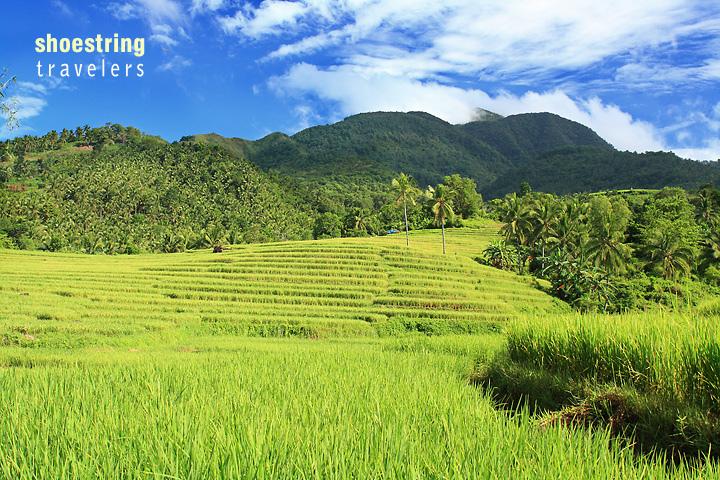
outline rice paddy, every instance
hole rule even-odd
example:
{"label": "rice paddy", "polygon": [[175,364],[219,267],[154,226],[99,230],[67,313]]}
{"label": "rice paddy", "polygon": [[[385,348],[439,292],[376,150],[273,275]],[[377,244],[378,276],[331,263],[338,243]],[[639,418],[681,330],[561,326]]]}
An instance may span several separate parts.
{"label": "rice paddy", "polygon": [[[61,341],[62,346],[117,343],[119,337],[129,336],[221,333],[260,336],[370,336],[403,330],[471,332],[487,330],[528,311],[561,311],[563,307],[522,278],[477,264],[468,255],[456,254],[445,257],[429,253],[429,234],[413,235],[413,248],[405,249],[404,238],[352,239],[237,246],[221,254],[205,252],[114,257],[11,251],[0,252],[0,318],[0,339],[4,345],[51,346]],[[467,249],[473,235],[482,242],[483,230],[457,232],[458,244]]]}
{"label": "rice paddy", "polygon": [[568,309],[535,287],[532,280],[479,265],[473,261],[494,234],[493,226],[448,231],[449,255],[439,255],[439,231],[414,232],[409,250],[402,236],[234,246],[220,255],[204,251],[165,255],[93,256],[0,250],[0,478],[585,478],[718,478],[720,472],[713,462],[692,466],[636,455],[632,448],[612,439],[610,431],[540,424],[532,411],[522,410],[511,416],[496,408],[489,394],[469,382],[477,364],[504,354],[529,319],[570,318]]}

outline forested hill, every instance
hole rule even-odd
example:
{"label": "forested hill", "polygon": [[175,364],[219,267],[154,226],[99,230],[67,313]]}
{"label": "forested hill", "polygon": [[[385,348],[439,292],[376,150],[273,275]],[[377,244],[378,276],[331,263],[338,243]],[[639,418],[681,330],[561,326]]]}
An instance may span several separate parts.
{"label": "forested hill", "polygon": [[707,184],[720,185],[720,162],[705,162],[683,159],[670,152],[648,152],[640,154],[588,147],[576,147],[557,150],[544,154],[506,172],[494,182],[483,189],[487,197],[498,197],[515,190],[520,182],[529,181],[535,190],[561,194],[634,188],[645,189],[661,189],[667,186],[679,186],[691,189],[695,189]]}
{"label": "forested hill", "polygon": [[470,135],[485,142],[490,145],[503,155],[507,162],[515,166],[520,166],[542,154],[559,149],[567,147],[585,146],[598,148],[604,151],[613,150],[612,146],[604,140],[591,129],[579,123],[571,121],[557,115],[548,113],[531,113],[510,116],[494,121],[474,121],[461,126]]}
{"label": "forested hill", "polygon": [[25,136],[0,145],[0,247],[114,253],[132,253],[146,251],[174,252],[190,248],[220,244],[308,238],[312,235],[312,212],[293,199],[295,194],[280,186],[254,165],[217,147],[187,143],[169,144],[160,139],[141,134],[136,128],[110,125],[96,129],[84,128],[50,133],[42,137]]}
{"label": "forested hill", "polygon": [[377,112],[354,115],[334,124],[312,127],[291,136],[276,132],[257,141],[229,138],[213,134],[186,137],[182,140],[217,145],[266,169],[289,175],[301,183],[319,185],[340,192],[345,186],[354,191],[386,182],[399,171],[412,175],[421,186],[440,182],[445,175],[456,173],[476,179],[479,190],[488,197],[501,195],[516,190],[522,181],[527,181],[537,190],[561,193],[591,191],[612,188],[656,188],[666,186],[694,187],[717,180],[717,165],[685,161],[670,153],[637,154],[617,151],[588,127],[550,113],[532,113],[503,117],[492,114],[482,115],[483,120],[455,126],[424,112],[397,113]]}
{"label": "forested hill", "polygon": [[212,134],[187,137],[183,140],[219,145],[243,156],[264,169],[271,169],[303,179],[353,176],[359,173],[384,180],[401,171],[412,175],[421,186],[440,182],[445,175],[456,173],[474,178],[481,189],[494,181],[499,175],[539,154],[564,147],[581,145],[612,149],[608,144],[587,127],[552,114],[529,114],[506,117],[487,116],[490,120],[473,122],[463,125],[453,125],[424,112],[397,113],[376,112],[354,115],[334,124],[311,127],[292,136],[275,133],[254,142],[238,139],[228,139]]}

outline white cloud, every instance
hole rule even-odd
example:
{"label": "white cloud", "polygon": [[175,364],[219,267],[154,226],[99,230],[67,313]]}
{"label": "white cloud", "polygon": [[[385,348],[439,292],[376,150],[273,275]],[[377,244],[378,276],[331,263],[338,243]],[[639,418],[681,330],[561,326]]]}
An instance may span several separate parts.
{"label": "white cloud", "polygon": [[141,18],[147,20],[152,25],[165,22],[178,23],[182,21],[185,17],[183,7],[175,0],[131,0],[124,2],[113,2],[108,5],[108,10],[113,16],[119,20],[128,20],[136,18]]}
{"label": "white cloud", "polygon": [[187,21],[183,7],[175,0],[135,0],[122,3],[111,3],[108,7],[109,12],[119,20],[143,19],[148,23],[152,32],[149,39],[158,43],[165,48],[176,46],[179,42],[172,36],[176,34],[182,37],[188,37],[181,25]]}
{"label": "white cloud", "polygon": [[696,160],[715,161],[720,160],[720,139],[712,139],[702,146],[694,148],[677,148],[672,150],[680,157]]}
{"label": "white cloud", "polygon": [[168,35],[159,33],[155,33],[149,37],[151,41],[158,43],[165,48],[175,47],[179,42]]}
{"label": "white cloud", "polygon": [[120,2],[116,2],[108,4],[108,10],[113,16],[119,20],[128,20],[140,17],[140,10],[136,4],[130,2],[118,3]]}
{"label": "white cloud", "polygon": [[[8,103],[15,112],[15,118],[18,120],[22,120],[34,117],[40,114],[47,104],[47,102],[42,98],[24,95],[14,95],[8,98]],[[2,115],[6,118],[8,116]]]}
{"label": "white cloud", "polygon": [[720,58],[706,59],[701,65],[691,66],[676,66],[665,64],[628,63],[616,70],[615,81],[627,86],[633,86],[639,88],[647,88],[657,86],[671,88],[682,83],[702,81],[709,82],[720,80]]}
{"label": "white cloud", "polygon": [[479,101],[487,99],[487,95],[478,90],[464,90],[460,88],[429,82],[423,83],[415,80],[378,73],[359,72],[348,66],[339,67],[332,70],[322,70],[313,65],[303,64],[294,65],[286,75],[272,78],[269,83],[270,88],[276,92],[302,96],[308,94],[337,104],[342,116],[361,112],[383,110],[396,111],[423,110],[455,123],[468,121]]}
{"label": "white cloud", "polygon": [[296,106],[293,110],[293,112],[298,120],[296,124],[291,129],[291,131],[296,132],[311,127],[320,123],[322,119],[313,109],[310,105],[301,104]]}
{"label": "white cloud", "polygon": [[25,81],[18,81],[16,85],[19,90],[27,92],[33,92],[37,94],[41,94],[43,95],[47,93],[48,87],[41,83],[37,83]]}
{"label": "white cloud", "polygon": [[[232,16],[222,16],[219,21],[226,31],[256,38],[267,35],[276,35],[291,39],[268,54],[269,59],[302,54],[337,45],[356,47],[339,52],[347,64],[365,46],[371,45],[364,58],[365,65],[372,68],[374,60],[380,63],[403,60],[413,53],[417,64],[403,62],[413,71],[429,60],[447,72],[470,74],[485,72],[501,75],[541,70],[573,69],[589,65],[609,56],[641,48],[663,44],[671,45],[679,37],[705,32],[720,32],[720,20],[708,14],[717,9],[700,0],[607,0],[603,2],[592,0],[535,0],[531,2],[519,0],[445,0],[313,0],[293,1],[265,0],[256,7],[246,4]],[[399,46],[391,56],[376,56],[377,46]]]}
{"label": "white cloud", "polygon": [[345,36],[345,29],[314,35],[304,38],[298,42],[282,45],[267,56],[268,59],[285,57],[305,53],[311,53],[326,47],[331,44],[339,43]]}
{"label": "white cloud", "polygon": [[[19,81],[10,85],[9,96],[5,99],[7,104],[14,112],[14,123],[3,122],[0,126],[0,138],[8,138],[32,132],[33,128],[21,121],[37,117],[48,105],[47,99],[51,92],[57,90],[72,90],[65,80],[58,77],[45,77],[37,82]],[[8,114],[1,114],[0,118],[8,119]]]}
{"label": "white cloud", "polygon": [[298,19],[307,13],[310,8],[303,2],[276,0],[264,0],[257,8],[249,7],[237,11],[234,16],[220,18],[219,22],[224,31],[228,33],[239,33],[252,38],[259,38],[263,36],[278,33],[284,28],[290,27],[296,23]]}
{"label": "white cloud", "polygon": [[178,22],[183,18],[183,10],[180,4],[174,0],[137,0],[137,4],[143,8],[145,14],[148,15],[153,22],[167,21]]}
{"label": "white cloud", "polygon": [[63,15],[68,17],[72,17],[73,13],[66,3],[61,0],[53,0],[52,5]]}
{"label": "white cloud", "polygon": [[167,62],[160,65],[157,69],[159,71],[172,71],[176,72],[181,70],[192,65],[192,62],[188,59],[179,55],[176,55]]}
{"label": "white cloud", "polygon": [[224,6],[225,2],[224,0],[192,0],[192,4],[190,8],[190,12],[194,15],[196,14],[210,11],[211,12],[218,10]]}
{"label": "white cloud", "polygon": [[676,138],[677,142],[682,143],[689,141],[692,137],[692,135],[689,131],[685,130],[681,130],[676,134]]}

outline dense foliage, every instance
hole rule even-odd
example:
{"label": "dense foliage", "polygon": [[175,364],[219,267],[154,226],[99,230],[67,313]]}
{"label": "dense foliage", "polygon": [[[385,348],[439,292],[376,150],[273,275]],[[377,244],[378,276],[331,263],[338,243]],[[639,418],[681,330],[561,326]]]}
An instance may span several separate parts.
{"label": "dense foliage", "polygon": [[292,205],[292,197],[251,164],[237,158],[218,148],[186,143],[168,144],[131,128],[109,126],[98,129],[53,132],[43,137],[24,137],[5,143],[0,169],[7,184],[0,193],[0,243],[10,247],[81,251],[89,253],[133,253],[143,251],[181,251],[189,247],[218,244],[227,241],[235,243],[305,238],[311,235],[311,215]]}
{"label": "dense foliage", "polygon": [[211,134],[186,137],[185,140],[218,145],[264,168],[292,176],[298,183],[308,186],[327,202],[347,205],[349,199],[356,199],[368,207],[374,196],[398,172],[402,171],[414,177],[422,187],[442,181],[443,177],[456,173],[474,179],[481,192],[488,198],[501,196],[513,191],[520,182],[529,181],[539,190],[558,194],[595,191],[608,189],[681,187],[696,188],[706,183],[720,183],[720,169],[717,165],[680,159],[672,153],[656,152],[641,154],[617,151],[590,129],[580,124],[549,113],[537,113],[508,116],[486,115],[484,120],[454,126],[428,114],[420,112],[400,113],[377,112],[351,116],[335,124],[309,128],[291,136],[275,133],[255,142]]}
{"label": "dense foliage", "polygon": [[642,154],[587,147],[574,147],[554,151],[539,156],[506,172],[484,190],[488,197],[496,197],[512,191],[521,180],[530,181],[537,190],[559,194],[635,188],[640,189],[659,189],[668,186],[677,186],[685,188],[697,188],[709,183],[720,186],[720,164],[716,162],[701,162],[682,159],[670,152],[647,152]]}
{"label": "dense foliage", "polygon": [[395,230],[458,225],[462,218],[469,218],[481,212],[482,199],[473,180],[456,174],[445,177],[448,205],[457,212],[438,223],[428,192],[422,192],[411,177],[405,176],[409,189],[404,202],[399,202],[391,183],[325,180],[310,184],[276,172],[266,174],[228,148],[186,141],[169,144],[161,139],[145,135],[131,127],[108,125],[100,128],[80,127],[74,130],[52,131],[42,137],[26,136],[5,142],[0,147],[0,183],[5,185],[0,194],[0,245],[13,248],[79,251],[89,253],[135,253],[143,251],[171,252],[204,246],[222,249],[223,244],[307,238],[378,235]]}
{"label": "dense foliage", "polygon": [[484,261],[498,268],[527,272],[548,280],[552,285],[553,294],[581,308],[598,308],[615,311],[638,308],[650,303],[666,303],[691,302],[708,289],[691,280],[701,280],[712,285],[718,285],[720,209],[720,191],[707,186],[692,195],[680,188],[667,188],[654,192],[626,192],[558,197],[549,194],[531,193],[524,195],[511,194],[500,200],[494,200],[487,205],[503,224],[503,240],[495,242],[486,249]]}
{"label": "dense foliage", "polygon": [[397,172],[403,171],[409,173],[423,186],[441,181],[443,176],[457,173],[477,179],[485,179],[495,176],[492,172],[502,167],[505,161],[499,153],[481,140],[473,138],[457,127],[425,113],[415,112],[406,114],[394,113],[376,113],[355,115],[333,125],[312,127],[289,137],[275,133],[256,142],[249,148],[249,159],[263,168],[273,169],[307,178],[331,178],[357,172],[386,181]]}
{"label": "dense foliage", "polygon": [[[368,205],[358,201],[354,207],[320,202],[313,203],[320,212],[316,220],[314,238],[327,238],[341,236],[350,237],[383,234],[390,232],[408,231],[420,228],[430,228],[462,225],[462,220],[478,215],[482,210],[482,197],[478,194],[474,180],[456,174],[444,177],[443,183],[421,190],[411,176],[401,173],[387,185],[378,184],[378,189],[383,193],[376,193],[374,200]],[[437,191],[443,192],[442,208],[438,209]],[[350,192],[348,199],[350,203],[354,198]],[[323,195],[317,191],[315,195]],[[321,197],[315,196],[316,200]]]}
{"label": "dense foliage", "polygon": [[510,116],[493,121],[474,121],[461,126],[466,132],[490,145],[499,152],[513,165],[522,165],[545,153],[557,150],[563,147],[580,146],[593,147],[601,151],[611,151],[612,147],[592,130],[580,124],[551,113],[530,113]]}

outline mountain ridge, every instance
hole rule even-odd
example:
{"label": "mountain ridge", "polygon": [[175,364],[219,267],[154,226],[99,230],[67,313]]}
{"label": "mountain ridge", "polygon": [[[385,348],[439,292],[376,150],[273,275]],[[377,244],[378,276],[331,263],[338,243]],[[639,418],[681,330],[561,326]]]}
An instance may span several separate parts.
{"label": "mountain ridge", "polygon": [[473,178],[484,195],[494,197],[516,190],[521,181],[527,181],[537,190],[559,193],[575,193],[616,188],[656,188],[664,186],[695,188],[707,183],[720,183],[720,168],[714,164],[683,159],[671,152],[621,152],[587,126],[548,112],[516,114],[505,117],[483,110],[476,120],[463,124],[452,124],[425,112],[374,112],[355,114],[335,123],[310,127],[292,135],[276,132],[254,141],[211,134],[191,135],[181,140],[216,145],[229,150],[264,169],[288,176],[302,183],[355,182],[384,183],[401,171],[411,175],[422,186],[441,182],[444,176],[454,173]]}
{"label": "mountain ridge", "polygon": [[[458,173],[475,179],[481,188],[491,184],[502,174],[541,153],[568,146],[592,146],[611,149],[610,145],[587,127],[552,114],[527,114],[502,117],[489,111],[484,114],[491,119],[455,125],[424,112],[372,112],[353,115],[333,124],[313,126],[291,135],[276,132],[254,141],[231,139],[213,134],[203,134],[184,137],[183,140],[216,145],[232,150],[261,167],[300,178],[355,173],[359,163],[386,180],[401,170],[410,174],[422,185],[440,182],[445,175]],[[522,135],[530,131],[534,138],[528,139]]]}

